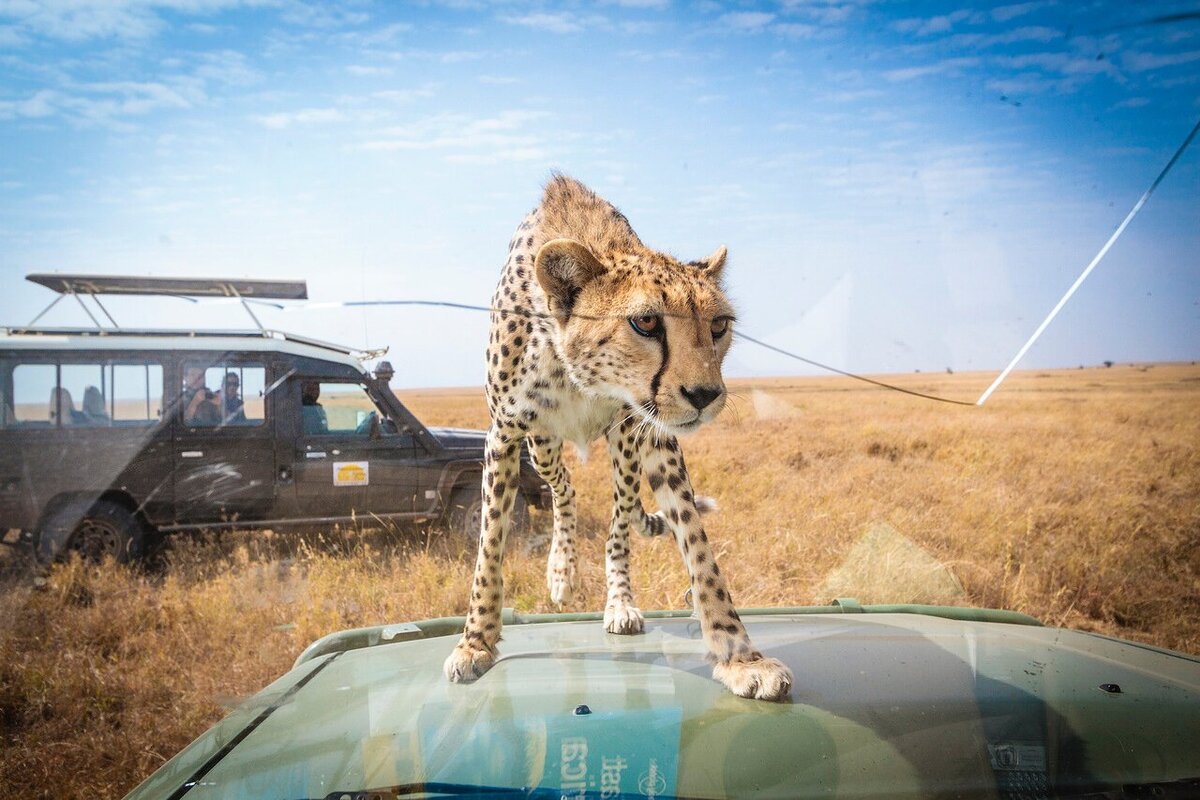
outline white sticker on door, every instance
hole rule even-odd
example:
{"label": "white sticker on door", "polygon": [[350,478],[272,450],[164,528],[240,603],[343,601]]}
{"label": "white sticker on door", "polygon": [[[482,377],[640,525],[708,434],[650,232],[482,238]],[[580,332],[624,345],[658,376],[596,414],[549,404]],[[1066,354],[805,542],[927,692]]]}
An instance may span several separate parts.
{"label": "white sticker on door", "polygon": [[369,462],[333,462],[333,482],[335,486],[369,486]]}

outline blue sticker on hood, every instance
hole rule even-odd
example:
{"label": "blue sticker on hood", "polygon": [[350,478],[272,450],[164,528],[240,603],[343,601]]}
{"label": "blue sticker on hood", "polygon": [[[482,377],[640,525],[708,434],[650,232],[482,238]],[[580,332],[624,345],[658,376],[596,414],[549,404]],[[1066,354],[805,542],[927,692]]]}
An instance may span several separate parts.
{"label": "blue sticker on hood", "polygon": [[677,706],[639,710],[516,717],[483,721],[473,725],[421,724],[421,761],[424,782],[519,788],[541,791],[551,790],[559,797],[671,797],[675,795],[682,711]]}

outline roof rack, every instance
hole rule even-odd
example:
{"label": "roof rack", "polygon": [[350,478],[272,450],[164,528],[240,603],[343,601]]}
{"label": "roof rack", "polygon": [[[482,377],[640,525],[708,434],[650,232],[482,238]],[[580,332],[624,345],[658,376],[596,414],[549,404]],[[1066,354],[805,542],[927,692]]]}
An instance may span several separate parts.
{"label": "roof rack", "polygon": [[277,303],[262,303],[266,300],[308,300],[306,282],[302,280],[268,280],[225,278],[170,278],[133,276],[36,273],[25,276],[29,280],[60,294],[25,327],[30,329],[65,296],[74,296],[99,331],[104,327],[83,301],[82,296],[89,296],[115,330],[120,330],[119,325],[98,298],[99,295],[152,295],[171,296],[192,301],[197,297],[235,298],[239,301],[261,332],[266,330],[249,305],[253,302],[283,308]]}
{"label": "roof rack", "polygon": [[[212,336],[280,339],[344,354],[364,362],[387,354],[387,348],[362,350],[264,327],[250,307],[251,303],[283,308],[282,304],[263,302],[267,300],[308,300],[306,281],[300,280],[271,280],[216,278],[174,278],[46,273],[35,273],[25,276],[28,280],[55,291],[59,295],[27,325],[22,327],[0,327],[0,332],[12,336],[66,336],[191,337]],[[238,300],[254,322],[257,329],[143,329],[121,328],[99,299],[98,295],[170,296],[194,302],[196,297],[230,298]],[[35,327],[37,322],[65,296],[74,296],[93,323],[94,328]],[[104,327],[83,301],[83,296],[88,296],[103,313],[112,327]]]}

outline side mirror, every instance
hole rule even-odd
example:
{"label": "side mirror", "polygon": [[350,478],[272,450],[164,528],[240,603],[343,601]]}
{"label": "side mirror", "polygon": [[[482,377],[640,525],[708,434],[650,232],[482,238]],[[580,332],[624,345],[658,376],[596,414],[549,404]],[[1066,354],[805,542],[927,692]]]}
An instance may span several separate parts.
{"label": "side mirror", "polygon": [[376,440],[382,438],[382,428],[379,415],[376,413],[372,413],[370,419],[368,432],[371,439]]}

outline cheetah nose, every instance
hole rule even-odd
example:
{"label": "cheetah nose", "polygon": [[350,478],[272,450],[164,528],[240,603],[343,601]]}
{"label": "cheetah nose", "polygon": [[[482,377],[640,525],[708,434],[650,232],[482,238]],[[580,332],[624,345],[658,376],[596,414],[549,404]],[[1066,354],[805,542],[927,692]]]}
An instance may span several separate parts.
{"label": "cheetah nose", "polygon": [[690,387],[681,386],[680,390],[682,394],[698,411],[702,410],[723,394],[723,387],[703,386]]}

